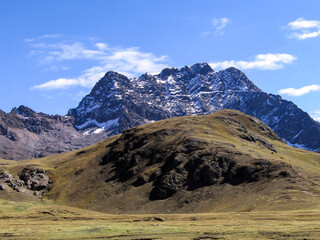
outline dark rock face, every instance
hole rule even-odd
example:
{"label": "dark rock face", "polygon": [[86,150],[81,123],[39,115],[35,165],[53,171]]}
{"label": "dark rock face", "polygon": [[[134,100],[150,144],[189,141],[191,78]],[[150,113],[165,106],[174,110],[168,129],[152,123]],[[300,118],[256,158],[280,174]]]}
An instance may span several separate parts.
{"label": "dark rock face", "polygon": [[75,124],[78,129],[85,129],[92,126],[103,127],[112,134],[118,134],[129,128],[153,121],[179,116],[208,114],[224,109],[235,109],[258,118],[270,127],[282,138],[296,146],[320,152],[320,124],[312,119],[308,114],[304,112],[291,102],[283,99],[277,95],[264,93],[248,79],[244,73],[235,68],[230,68],[216,72],[206,63],[199,63],[190,67],[186,66],[180,69],[174,68],[166,68],[157,75],[144,74],[138,78],[129,79],[123,75],[113,72],[108,72],[95,86],[90,93],[80,102],[78,107],[69,111],[68,115],[75,117]]}
{"label": "dark rock face", "polygon": [[[188,128],[182,131],[176,128],[167,127],[165,123],[158,123],[164,125],[166,129],[160,129],[147,133],[142,130],[144,128],[135,128],[124,131],[120,138],[111,144],[107,146],[107,153],[102,159],[101,165],[109,164],[113,165],[115,175],[106,180],[107,182],[117,180],[124,183],[130,182],[137,187],[152,182],[153,187],[150,193],[150,200],[167,199],[182,189],[193,190],[201,187],[219,184],[227,184],[236,185],[264,180],[269,181],[275,178],[282,177],[291,177],[295,174],[291,167],[284,163],[278,161],[265,159],[258,159],[246,153],[238,151],[233,144],[217,142],[199,137],[189,136]],[[250,123],[251,130],[247,129],[244,125],[233,118],[233,114],[227,117],[221,117],[219,116],[214,119],[219,124],[221,120],[233,134],[234,137],[263,149],[273,152],[277,151],[273,145],[268,140],[276,140],[282,142],[282,140],[265,125],[260,120],[251,117],[247,117]],[[194,132],[198,128],[202,129],[202,124],[209,120],[203,120],[201,124],[195,120],[190,126]],[[253,133],[252,128],[260,132],[260,135]]]}
{"label": "dark rock face", "polygon": [[0,125],[0,134],[4,136],[10,140],[13,141],[17,141],[18,139],[18,135],[15,133],[9,130],[8,131],[8,127],[1,124]]}

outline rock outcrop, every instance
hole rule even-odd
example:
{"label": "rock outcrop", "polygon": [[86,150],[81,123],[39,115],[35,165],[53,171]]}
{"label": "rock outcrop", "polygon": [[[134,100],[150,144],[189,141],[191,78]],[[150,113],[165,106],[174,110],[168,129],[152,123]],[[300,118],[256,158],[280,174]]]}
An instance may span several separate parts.
{"label": "rock outcrop", "polygon": [[19,171],[17,175],[12,175],[3,169],[0,169],[0,190],[6,191],[13,190],[17,192],[28,193],[33,194],[36,198],[41,199],[43,194],[49,191],[53,183],[48,174],[46,170],[41,169],[31,166],[25,166]]}

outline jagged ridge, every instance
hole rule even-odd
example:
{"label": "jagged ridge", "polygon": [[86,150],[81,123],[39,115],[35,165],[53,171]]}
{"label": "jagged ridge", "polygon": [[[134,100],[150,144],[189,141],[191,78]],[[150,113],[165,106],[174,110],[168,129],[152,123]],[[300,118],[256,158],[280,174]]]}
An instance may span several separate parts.
{"label": "jagged ridge", "polygon": [[89,127],[102,127],[116,135],[131,127],[158,120],[179,116],[209,114],[224,109],[234,109],[259,118],[276,132],[280,136],[293,145],[315,151],[320,151],[320,125],[304,112],[291,102],[283,99],[278,95],[268,94],[262,91],[249,80],[244,73],[237,69],[232,67],[222,71],[216,72],[206,63],[198,63],[190,67],[186,66],[180,69],[174,68],[165,68],[158,75],[144,74],[138,78],[130,78],[115,72],[110,71],[96,84],[90,93],[80,103],[78,107],[69,111],[68,115],[75,117],[75,124],[78,129],[85,129]]}

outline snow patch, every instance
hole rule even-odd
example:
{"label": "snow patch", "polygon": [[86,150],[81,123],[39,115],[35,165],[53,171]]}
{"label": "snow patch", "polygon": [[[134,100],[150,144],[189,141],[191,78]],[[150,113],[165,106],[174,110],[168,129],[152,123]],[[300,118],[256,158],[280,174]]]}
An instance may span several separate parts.
{"label": "snow patch", "polygon": [[[101,128],[106,129],[112,126],[117,126],[119,125],[118,120],[119,122],[119,118],[115,118],[117,119],[110,120],[106,122],[100,123],[98,122],[94,119],[90,119],[88,120],[84,123],[80,125],[76,125],[75,127],[80,130],[83,129],[88,126],[95,127],[99,127],[100,130]],[[100,132],[103,131],[102,129]],[[97,132],[95,133],[100,133],[98,132]]]}
{"label": "snow patch", "polygon": [[97,133],[96,134],[103,132],[103,130],[106,128],[103,127],[101,128],[96,129],[93,133]]}
{"label": "snow patch", "polygon": [[306,146],[302,144],[294,143],[294,144],[290,142],[285,139],[284,139],[287,143],[288,145],[292,147],[301,149],[309,151],[316,151],[311,149],[310,149],[306,147]]}

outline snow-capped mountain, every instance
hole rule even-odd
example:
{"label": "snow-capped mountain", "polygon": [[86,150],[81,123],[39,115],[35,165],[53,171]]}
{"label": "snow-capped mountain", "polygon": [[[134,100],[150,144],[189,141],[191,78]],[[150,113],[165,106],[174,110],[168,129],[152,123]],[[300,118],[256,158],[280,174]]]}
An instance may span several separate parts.
{"label": "snow-capped mountain", "polygon": [[320,152],[320,124],[312,119],[308,114],[289,101],[283,99],[278,95],[268,94],[262,91],[249,80],[244,73],[235,68],[230,68],[216,72],[206,63],[198,63],[190,67],[186,66],[180,69],[174,68],[166,68],[156,75],[144,74],[138,78],[130,78],[115,72],[110,71],[97,83],[89,94],[83,98],[78,107],[69,110],[68,115],[75,118],[75,127],[79,130],[95,127],[100,131],[108,131],[111,135],[120,133],[128,128],[154,121],[179,116],[208,114],[224,109],[234,109],[259,118],[280,136],[294,146]]}
{"label": "snow-capped mountain", "polygon": [[120,133],[129,128],[162,119],[187,115],[200,115],[212,113],[224,109],[234,109],[259,118],[290,144],[294,146],[320,152],[320,123],[316,122],[306,113],[291,102],[283,99],[279,95],[268,94],[262,91],[249,80],[244,73],[235,68],[230,68],[216,72],[206,63],[199,63],[190,67],[186,66],[180,69],[174,68],[166,68],[156,75],[144,74],[138,78],[130,78],[115,72],[110,71],[97,83],[88,95],[84,97],[77,108],[70,109],[67,116],[51,115],[36,112],[25,106],[13,109],[9,114],[0,110],[0,158],[11,159],[20,159],[40,157],[77,149],[97,142],[109,136]]}

